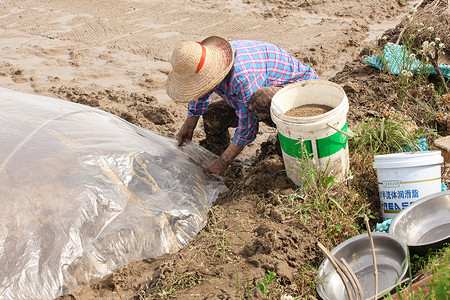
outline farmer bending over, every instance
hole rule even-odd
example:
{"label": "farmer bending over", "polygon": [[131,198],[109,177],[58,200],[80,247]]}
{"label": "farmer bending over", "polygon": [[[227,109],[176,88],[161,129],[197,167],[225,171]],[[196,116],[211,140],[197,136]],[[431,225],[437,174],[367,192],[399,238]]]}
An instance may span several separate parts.
{"label": "farmer bending over", "polygon": [[[184,139],[191,140],[200,116],[203,115],[204,127],[206,138],[199,144],[220,156],[207,167],[206,173],[222,174],[245,146],[254,140],[258,132],[258,122],[262,121],[269,125],[274,126],[270,116],[270,106],[272,98],[279,89],[288,84],[303,80],[318,79],[316,72],[310,67],[298,61],[287,52],[277,46],[265,42],[241,40],[229,42],[221,37],[211,36],[201,42],[183,41],[175,49],[172,54],[171,63],[173,69],[168,76],[166,87],[168,95],[174,100],[180,102],[189,102],[187,117],[177,135],[179,146]],[[230,127],[237,127],[231,143],[228,131]],[[225,101],[211,101],[213,92]]]}

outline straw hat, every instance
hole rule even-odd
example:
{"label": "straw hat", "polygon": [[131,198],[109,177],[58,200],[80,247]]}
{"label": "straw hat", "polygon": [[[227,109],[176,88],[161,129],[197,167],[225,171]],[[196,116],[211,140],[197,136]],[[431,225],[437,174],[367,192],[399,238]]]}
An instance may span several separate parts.
{"label": "straw hat", "polygon": [[167,92],[170,97],[176,101],[185,102],[191,102],[206,94],[224,79],[232,67],[234,59],[234,55],[232,47],[229,42],[222,38],[217,36],[211,36],[202,41],[201,43],[192,41],[183,41],[177,46],[172,55],[171,64],[173,69],[168,76],[166,87]]}

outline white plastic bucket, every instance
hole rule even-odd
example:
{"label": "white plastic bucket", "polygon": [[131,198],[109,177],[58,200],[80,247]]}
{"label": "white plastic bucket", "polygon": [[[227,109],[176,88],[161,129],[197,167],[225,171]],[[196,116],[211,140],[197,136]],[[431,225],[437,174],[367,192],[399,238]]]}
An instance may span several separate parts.
{"label": "white plastic bucket", "polygon": [[413,202],[431,194],[442,191],[441,182],[441,165],[443,158],[440,151],[420,151],[418,152],[410,152],[381,155],[375,156],[373,166],[376,170],[377,174],[381,208],[383,220],[392,219],[403,209]]}
{"label": "white plastic bucket", "polygon": [[[286,86],[276,93],[272,99],[270,111],[272,120],[276,124],[285,167],[288,171],[287,176],[298,186],[302,186],[301,168],[302,148],[306,150],[312,158],[313,163],[318,170],[334,176],[337,180],[344,179],[349,173],[349,161],[347,129],[347,113],[349,108],[347,96],[340,86],[332,82],[321,80],[306,80]],[[285,113],[293,108],[308,104],[330,105],[333,109],[323,114],[309,117],[294,117],[286,116]]]}

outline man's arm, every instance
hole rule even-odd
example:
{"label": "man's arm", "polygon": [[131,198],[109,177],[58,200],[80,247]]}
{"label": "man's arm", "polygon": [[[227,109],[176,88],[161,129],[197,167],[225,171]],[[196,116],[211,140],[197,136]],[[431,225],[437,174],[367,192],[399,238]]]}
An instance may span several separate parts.
{"label": "man's arm", "polygon": [[208,92],[208,93],[201,97],[197,100],[188,104],[188,110],[187,117],[184,123],[177,134],[178,145],[181,146],[183,139],[192,140],[194,131],[197,125],[200,116],[204,114],[208,107],[212,97],[211,98],[212,92]]}
{"label": "man's arm", "polygon": [[181,146],[184,140],[186,139],[191,141],[193,136],[193,134],[199,119],[199,116],[188,116],[177,134],[178,146]]}
{"label": "man's arm", "polygon": [[256,119],[250,111],[247,108],[236,111],[239,119],[238,127],[235,132],[232,143],[228,147],[219,158],[212,163],[206,170],[207,173],[218,174],[222,174],[226,170],[228,166],[237,156],[244,148],[244,147],[255,139],[258,129],[258,123]]}
{"label": "man's arm", "polygon": [[216,159],[211,165],[210,164],[206,170],[207,173],[220,175],[221,174],[226,170],[228,166],[237,156],[244,148],[246,146],[239,146],[233,143],[231,143],[218,159]]}

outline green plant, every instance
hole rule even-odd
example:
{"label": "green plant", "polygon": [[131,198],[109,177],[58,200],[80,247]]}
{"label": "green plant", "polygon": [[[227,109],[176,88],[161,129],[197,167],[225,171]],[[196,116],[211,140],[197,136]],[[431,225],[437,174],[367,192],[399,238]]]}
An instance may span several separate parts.
{"label": "green plant", "polygon": [[246,278],[247,284],[247,299],[250,299],[250,283],[248,277]]}
{"label": "green plant", "polygon": [[173,276],[160,281],[160,285],[158,285],[158,295],[161,297],[168,297],[174,295],[177,291],[185,289],[201,283],[205,280],[199,272],[196,271],[192,272],[188,272],[176,274]]}
{"label": "green plant", "polygon": [[[432,26],[426,26],[421,20],[422,18],[417,16],[417,9],[414,8],[403,23],[403,27],[397,39],[396,43],[401,45],[402,54],[397,58],[396,65],[399,66],[402,71],[398,80],[406,84],[415,80],[426,81],[429,74],[432,68],[437,68],[436,70],[438,73],[437,63],[438,55],[443,53],[445,46],[437,35],[441,33],[434,30]],[[416,78],[414,78],[414,74],[410,71],[415,71]],[[387,60],[383,56],[382,60]],[[386,70],[390,72],[392,70]]]}
{"label": "green plant", "polygon": [[216,229],[214,233],[217,238],[217,241],[215,245],[215,250],[213,254],[214,257],[227,261],[233,261],[234,258],[233,253],[230,247],[226,230],[222,229]]}
{"label": "green plant", "polygon": [[318,268],[310,264],[309,264],[302,267],[301,272],[298,273],[295,277],[295,281],[298,287],[299,287],[299,291],[303,291],[302,294],[298,295],[300,299],[304,299],[308,295],[315,295],[316,291],[316,289],[317,277],[316,277],[318,270]]}
{"label": "green plant", "polygon": [[327,192],[335,182],[335,178],[333,175],[329,175],[327,170],[329,166],[328,163],[324,171],[320,171],[317,165],[314,161],[313,154],[308,152],[306,148],[305,144],[302,140],[298,142],[301,144],[300,153],[300,158],[298,158],[298,162],[299,166],[298,170],[286,170],[289,172],[296,172],[300,177],[303,184],[301,189],[303,193],[322,194]]}
{"label": "green plant", "polygon": [[[445,247],[437,251],[430,251],[426,254],[421,256],[415,255],[411,257],[409,271],[411,279],[414,274],[420,274],[420,276],[426,278],[432,275],[432,278],[417,290],[415,291],[411,288],[412,278],[409,282],[410,286],[396,287],[397,298],[403,300],[419,300],[450,299],[450,247]],[[393,299],[393,295],[389,294],[384,299]]]}
{"label": "green plant", "polygon": [[[436,11],[436,5],[433,5],[419,13],[415,7],[409,16],[402,23],[403,28],[399,27],[400,32],[395,43],[386,43],[388,37],[384,36],[379,42],[380,48],[378,51],[386,72],[390,74],[399,74],[390,78],[397,83],[393,85],[398,88],[393,97],[398,97],[398,101],[397,105],[404,106],[405,111],[416,105],[423,110],[420,115],[412,116],[414,121],[422,124],[432,119],[436,118],[438,98],[442,95],[449,92],[448,87],[448,81],[443,76],[438,64],[439,56],[443,54],[446,48],[446,44],[450,43],[448,36],[448,17],[443,16],[444,11]],[[430,93],[426,91],[431,86],[435,93]],[[431,80],[436,81],[436,77],[440,81],[430,85]],[[437,76],[430,76],[431,72]]]}
{"label": "green plant", "polygon": [[357,153],[369,153],[374,155],[401,152],[403,151],[403,147],[408,146],[414,151],[420,150],[416,144],[416,140],[421,137],[415,130],[411,128],[410,120],[399,120],[399,121],[392,119],[389,117],[377,118],[373,118],[366,121],[362,121],[360,125],[355,129],[356,137],[350,141],[350,148]]}
{"label": "green plant", "polygon": [[[236,266],[237,283],[238,285],[238,292],[240,299],[242,299],[241,290],[241,286],[239,274],[238,267]],[[246,297],[248,299],[252,298],[250,296],[250,283],[248,278],[247,276],[246,281],[247,285],[246,290],[247,294]]]}
{"label": "green plant", "polygon": [[360,228],[358,225],[358,221],[367,209],[368,205],[361,200],[350,188],[340,185],[335,185],[326,192],[321,193],[319,190],[316,194],[311,193],[300,196],[295,208],[295,214],[298,215],[299,219],[304,225],[308,225],[309,221],[313,219],[315,224],[320,226],[317,230],[317,238],[322,239],[326,239],[326,243],[337,244],[352,236],[359,234]]}
{"label": "green plant", "polygon": [[350,237],[359,233],[358,219],[362,217],[367,211],[368,204],[363,201],[350,187],[342,182],[336,182],[335,177],[328,172],[328,165],[323,171],[319,170],[311,155],[307,153],[302,143],[303,156],[298,159],[299,170],[290,170],[298,173],[303,183],[302,187],[294,193],[284,197],[294,210],[293,213],[303,225],[309,225],[309,223],[313,223],[315,234],[318,239],[326,239],[325,243],[329,243],[333,244],[341,242]]}
{"label": "green plant", "polygon": [[433,258],[428,266],[428,270],[433,274],[433,278],[429,281],[428,286],[430,287],[430,291],[426,299],[449,299],[450,297],[450,248],[447,247],[443,249]]}
{"label": "green plant", "polygon": [[256,285],[259,291],[267,298],[269,297],[272,292],[272,291],[269,287],[273,280],[277,278],[277,274],[274,272],[272,272],[269,270],[268,269],[265,275],[265,278],[262,279],[263,283],[257,282],[256,281]]}
{"label": "green plant", "polygon": [[236,270],[237,279],[238,289],[238,294],[239,294],[241,299],[242,299],[241,292],[241,287],[240,283],[239,274],[237,266],[235,266]]}

